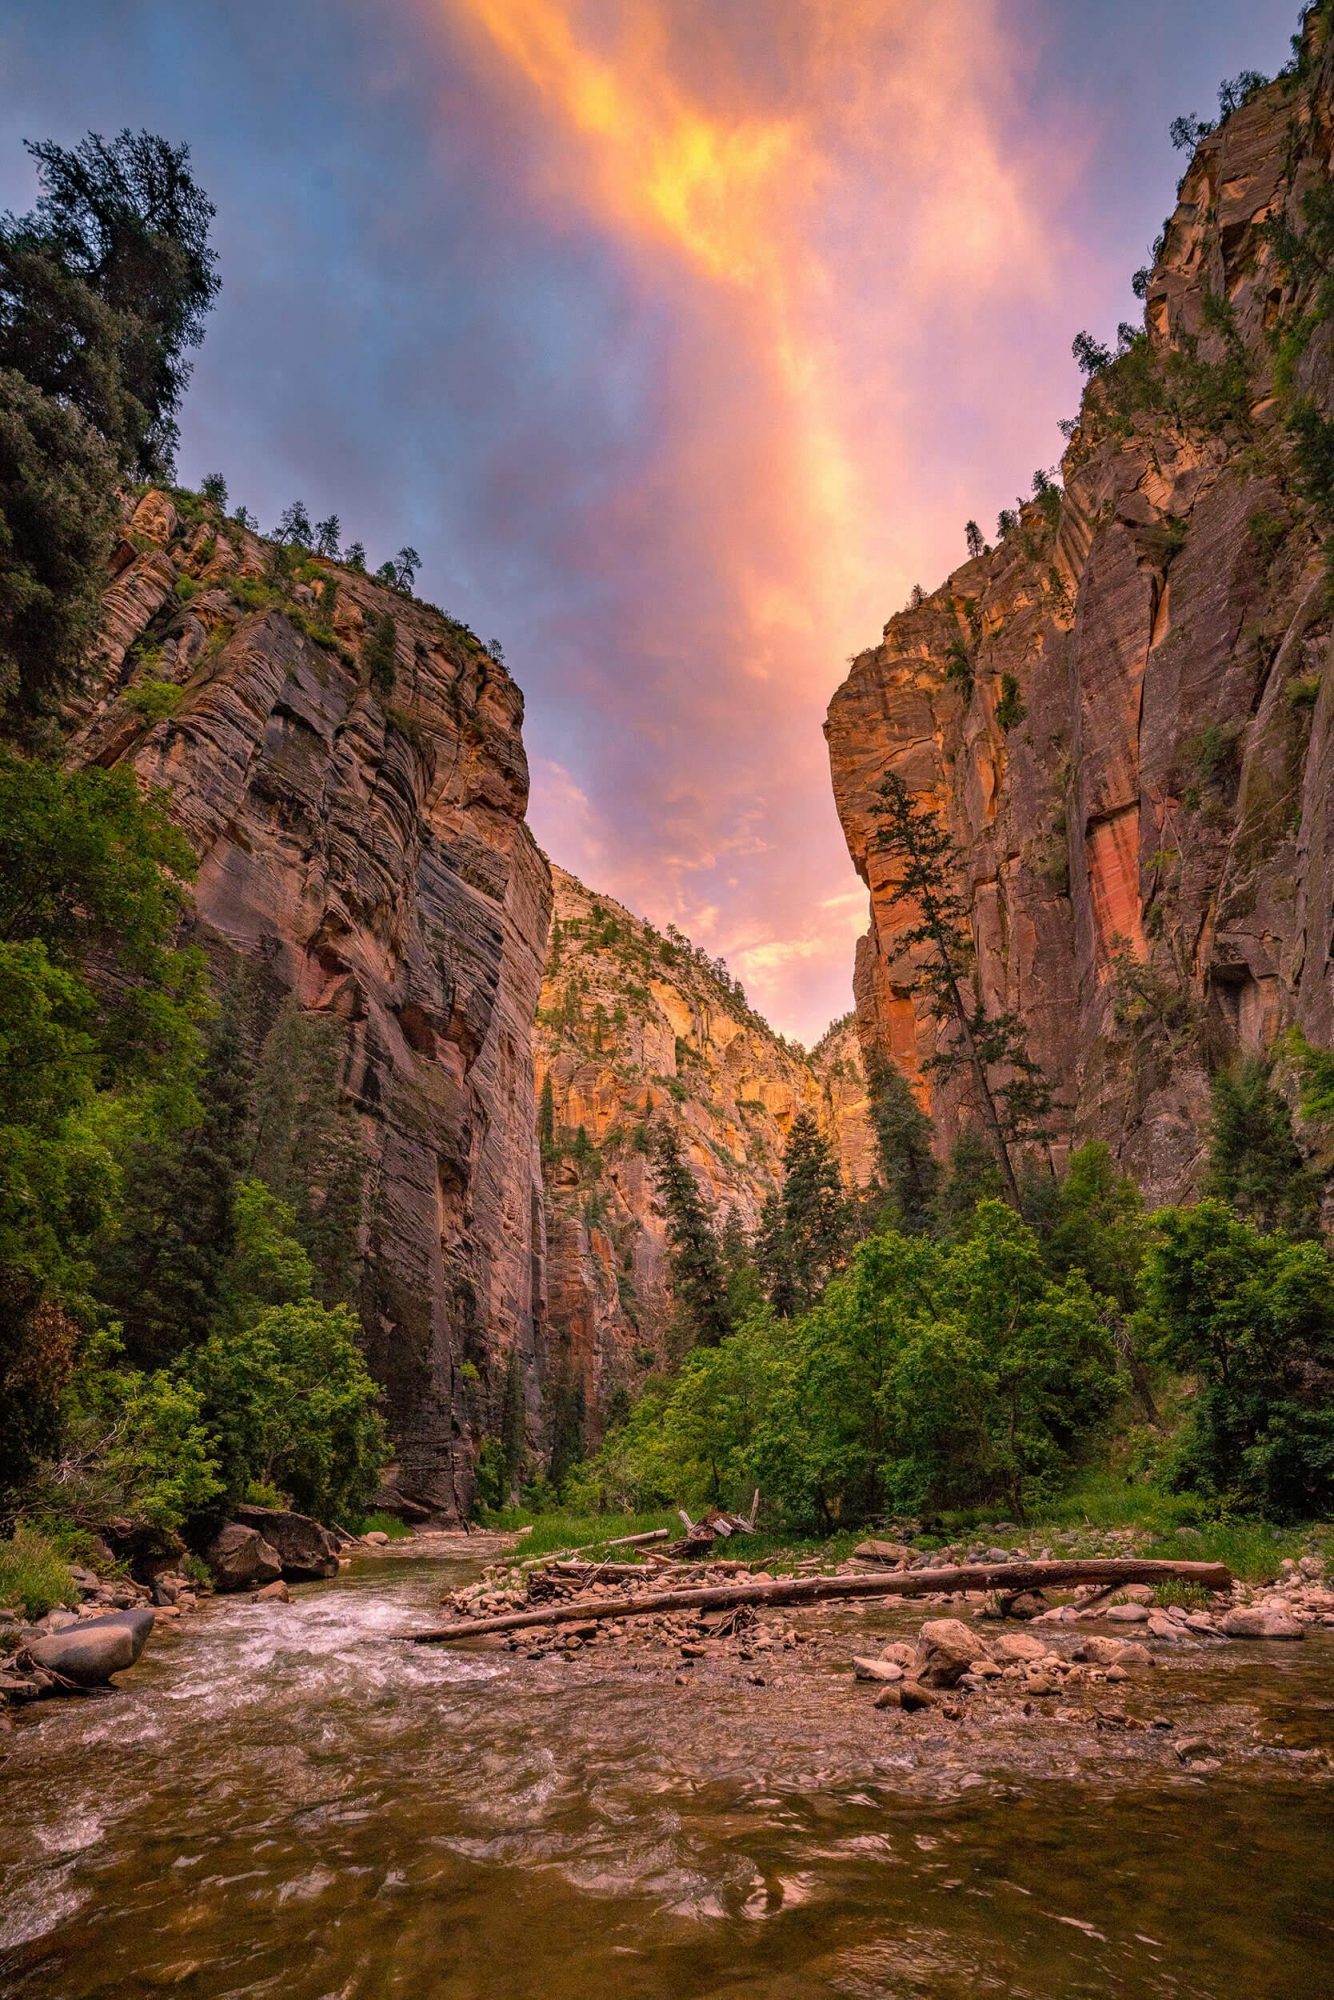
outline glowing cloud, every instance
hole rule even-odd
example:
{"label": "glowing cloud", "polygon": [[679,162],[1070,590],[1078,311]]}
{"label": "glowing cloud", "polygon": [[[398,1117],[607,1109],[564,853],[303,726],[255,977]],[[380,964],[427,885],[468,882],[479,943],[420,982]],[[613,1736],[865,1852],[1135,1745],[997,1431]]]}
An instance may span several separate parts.
{"label": "glowing cloud", "polygon": [[[600,711],[572,768],[606,826],[597,848],[615,859],[600,886],[660,921],[706,917],[754,982],[758,1002],[809,1034],[847,1002],[850,923],[815,914],[849,876],[829,801],[820,722],[844,655],[873,636],[915,577],[944,568],[943,494],[932,509],[905,491],[933,428],[930,398],[984,301],[1030,299],[1051,270],[1053,227],[1026,151],[1007,126],[1015,54],[994,0],[775,0],[755,10],[673,0],[435,0],[495,99],[500,126],[524,132],[515,198],[546,213],[551,230],[591,230],[620,261],[632,290],[668,317],[654,417],[631,480],[563,529],[568,561],[621,574],[620,640],[637,662],[632,690],[589,660]],[[534,822],[556,851],[569,807],[538,775]],[[641,602],[624,572],[640,564]],[[921,359],[924,328],[936,351]]]}

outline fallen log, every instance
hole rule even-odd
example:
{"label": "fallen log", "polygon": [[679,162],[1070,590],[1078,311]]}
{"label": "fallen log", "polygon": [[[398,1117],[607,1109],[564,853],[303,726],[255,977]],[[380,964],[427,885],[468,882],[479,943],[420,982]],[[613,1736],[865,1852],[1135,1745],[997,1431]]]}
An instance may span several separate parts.
{"label": "fallen log", "polygon": [[541,1556],[527,1559],[519,1566],[525,1568],[564,1561],[593,1549],[638,1546],[667,1539],[671,1531],[665,1528],[653,1530],[583,1545],[570,1549],[549,1552]]}
{"label": "fallen log", "polygon": [[1120,1584],[1188,1581],[1213,1592],[1230,1589],[1233,1579],[1225,1565],[1190,1561],[1118,1559],[1074,1559],[922,1569],[889,1575],[832,1575],[651,1591],[640,1596],[567,1603],[533,1610],[459,1621],[405,1636],[413,1643],[439,1643],[533,1627],[600,1619],[640,1617],[681,1610],[725,1608],[745,1604],[792,1604],[864,1597],[915,1596],[954,1592],[1016,1592],[1061,1584]]}

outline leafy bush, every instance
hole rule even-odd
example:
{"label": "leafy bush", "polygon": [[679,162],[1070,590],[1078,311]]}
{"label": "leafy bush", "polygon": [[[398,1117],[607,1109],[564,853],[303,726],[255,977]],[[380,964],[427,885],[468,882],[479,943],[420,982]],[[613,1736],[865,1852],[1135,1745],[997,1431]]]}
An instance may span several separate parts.
{"label": "leafy bush", "polygon": [[1001,729],[1007,732],[1018,725],[1025,718],[1027,711],[1020,695],[1019,684],[1015,676],[1004,672],[1001,676],[1001,690],[995,710],[996,722]]}
{"label": "leafy bush", "polygon": [[715,1348],[692,1351],[673,1383],[651,1385],[621,1431],[609,1438],[584,1483],[614,1504],[654,1505],[671,1500],[744,1500],[757,1483],[796,1526],[860,1518],[887,1508],[917,1511],[989,1503],[1017,1512],[1059,1481],[1116,1392],[1115,1355],[1098,1301],[1081,1275],[1050,1279],[1033,1234],[1003,1202],[981,1202],[969,1238],[953,1246],[888,1232],[865,1242],[813,1312],[787,1323],[761,1311]]}
{"label": "leafy bush", "polygon": [[1334,1503],[1334,1262],[1322,1245],[1262,1233],[1213,1199],[1192,1208],[1164,1212],[1158,1219],[1160,1237],[1144,1268],[1145,1315],[1169,1364],[1195,1373],[1200,1385],[1173,1469],[1173,1483],[1292,1518],[1319,1516]]}
{"label": "leafy bush", "polygon": [[264,1309],[246,1327],[213,1335],[192,1358],[189,1375],[199,1391],[210,1432],[216,1438],[224,1496],[233,1500],[255,1479],[285,1491],[297,1508],[325,1519],[360,1514],[373,1492],[390,1449],[378,1410],[379,1394],[357,1345],[358,1321],[347,1307],[326,1308],[309,1301]]}
{"label": "leafy bush", "polygon": [[176,714],[184,698],[184,690],[179,684],[152,676],[148,676],[127,689],[123,697],[125,705],[150,725]]}
{"label": "leafy bush", "polygon": [[53,1517],[93,1527],[114,1517],[128,1517],[170,1535],[207,1510],[221,1490],[213,1442],[205,1427],[200,1392],[187,1378],[164,1369],[146,1372],[128,1366],[117,1335],[110,1331],[95,1338],[82,1358],[67,1399],[62,1455],[45,1468],[36,1488],[36,1503]]}

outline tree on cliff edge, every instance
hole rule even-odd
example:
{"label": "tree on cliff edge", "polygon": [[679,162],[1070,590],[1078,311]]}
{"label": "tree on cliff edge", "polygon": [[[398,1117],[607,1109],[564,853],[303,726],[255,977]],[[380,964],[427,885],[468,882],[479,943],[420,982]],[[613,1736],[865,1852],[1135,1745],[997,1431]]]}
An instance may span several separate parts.
{"label": "tree on cliff edge", "polygon": [[1008,1201],[1017,1209],[1021,1206],[1012,1150],[1042,1136],[1052,1097],[1041,1071],[1028,1054],[1023,1026],[1013,1014],[990,1016],[971,990],[973,950],[968,900],[953,884],[964,879],[963,859],[935,812],[915,800],[900,778],[891,772],[879,789],[879,823],[872,845],[900,863],[898,897],[916,907],[919,920],[903,935],[900,945],[918,956],[918,978],[943,1037],[935,1055],[923,1067],[942,1078],[961,1073],[970,1077],[985,1132],[1000,1167]]}
{"label": "tree on cliff edge", "polygon": [[671,1252],[673,1287],[677,1302],[698,1346],[716,1346],[732,1332],[727,1286],[717,1237],[691,1170],[683,1158],[677,1137],[670,1127],[662,1124],[654,1136],[655,1179]]}

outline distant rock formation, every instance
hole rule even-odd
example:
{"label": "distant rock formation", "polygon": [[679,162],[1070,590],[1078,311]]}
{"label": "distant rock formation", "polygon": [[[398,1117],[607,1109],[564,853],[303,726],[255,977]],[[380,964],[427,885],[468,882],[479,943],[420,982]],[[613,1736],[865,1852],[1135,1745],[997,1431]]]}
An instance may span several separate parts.
{"label": "distant rock formation", "polygon": [[874,1150],[861,1060],[851,1017],[835,1026],[811,1055],[777,1035],[749,1006],[736,983],[678,932],[663,934],[553,864],[554,912],[537,1029],[538,1117],[550,1119],[545,1155],[549,1369],[576,1389],[592,1437],[617,1391],[629,1391],[662,1356],[671,1306],[663,1223],[655,1205],[648,1130],[663,1119],[673,1126],[720,1228],[734,1215],[749,1234],[778,1175],[787,1133],[797,1112],[811,1110],[831,1137],[850,1186],[865,1186],[872,1177]]}
{"label": "distant rock formation", "polygon": [[[1303,73],[1262,88],[1197,147],[1145,286],[1147,330],[1093,375],[1063,462],[1064,485],[1026,503],[1001,541],[887,623],[883,643],[861,655],[832,701],[826,726],[835,797],[853,861],[869,887],[871,926],[857,953],[855,988],[861,1041],[919,1080],[935,1036],[900,938],[913,921],[873,840],[876,788],[890,770],[940,810],[963,854],[981,990],[992,1010],[1018,1013],[1061,1101],[1058,1140],[1103,1136],[1155,1199],[1176,1198],[1196,1185],[1211,1066],[1234,1050],[1259,1051],[1291,1023],[1327,1047],[1334,1027],[1334,704],[1327,519],[1314,504],[1291,424],[1303,405],[1324,420],[1334,407],[1334,333],[1328,315],[1329,263],[1295,269],[1267,226],[1276,217],[1301,234],[1311,190],[1330,207],[1334,61],[1322,14],[1310,31]],[[958,1128],[965,1109],[953,1085],[932,1106],[942,1143]]]}

